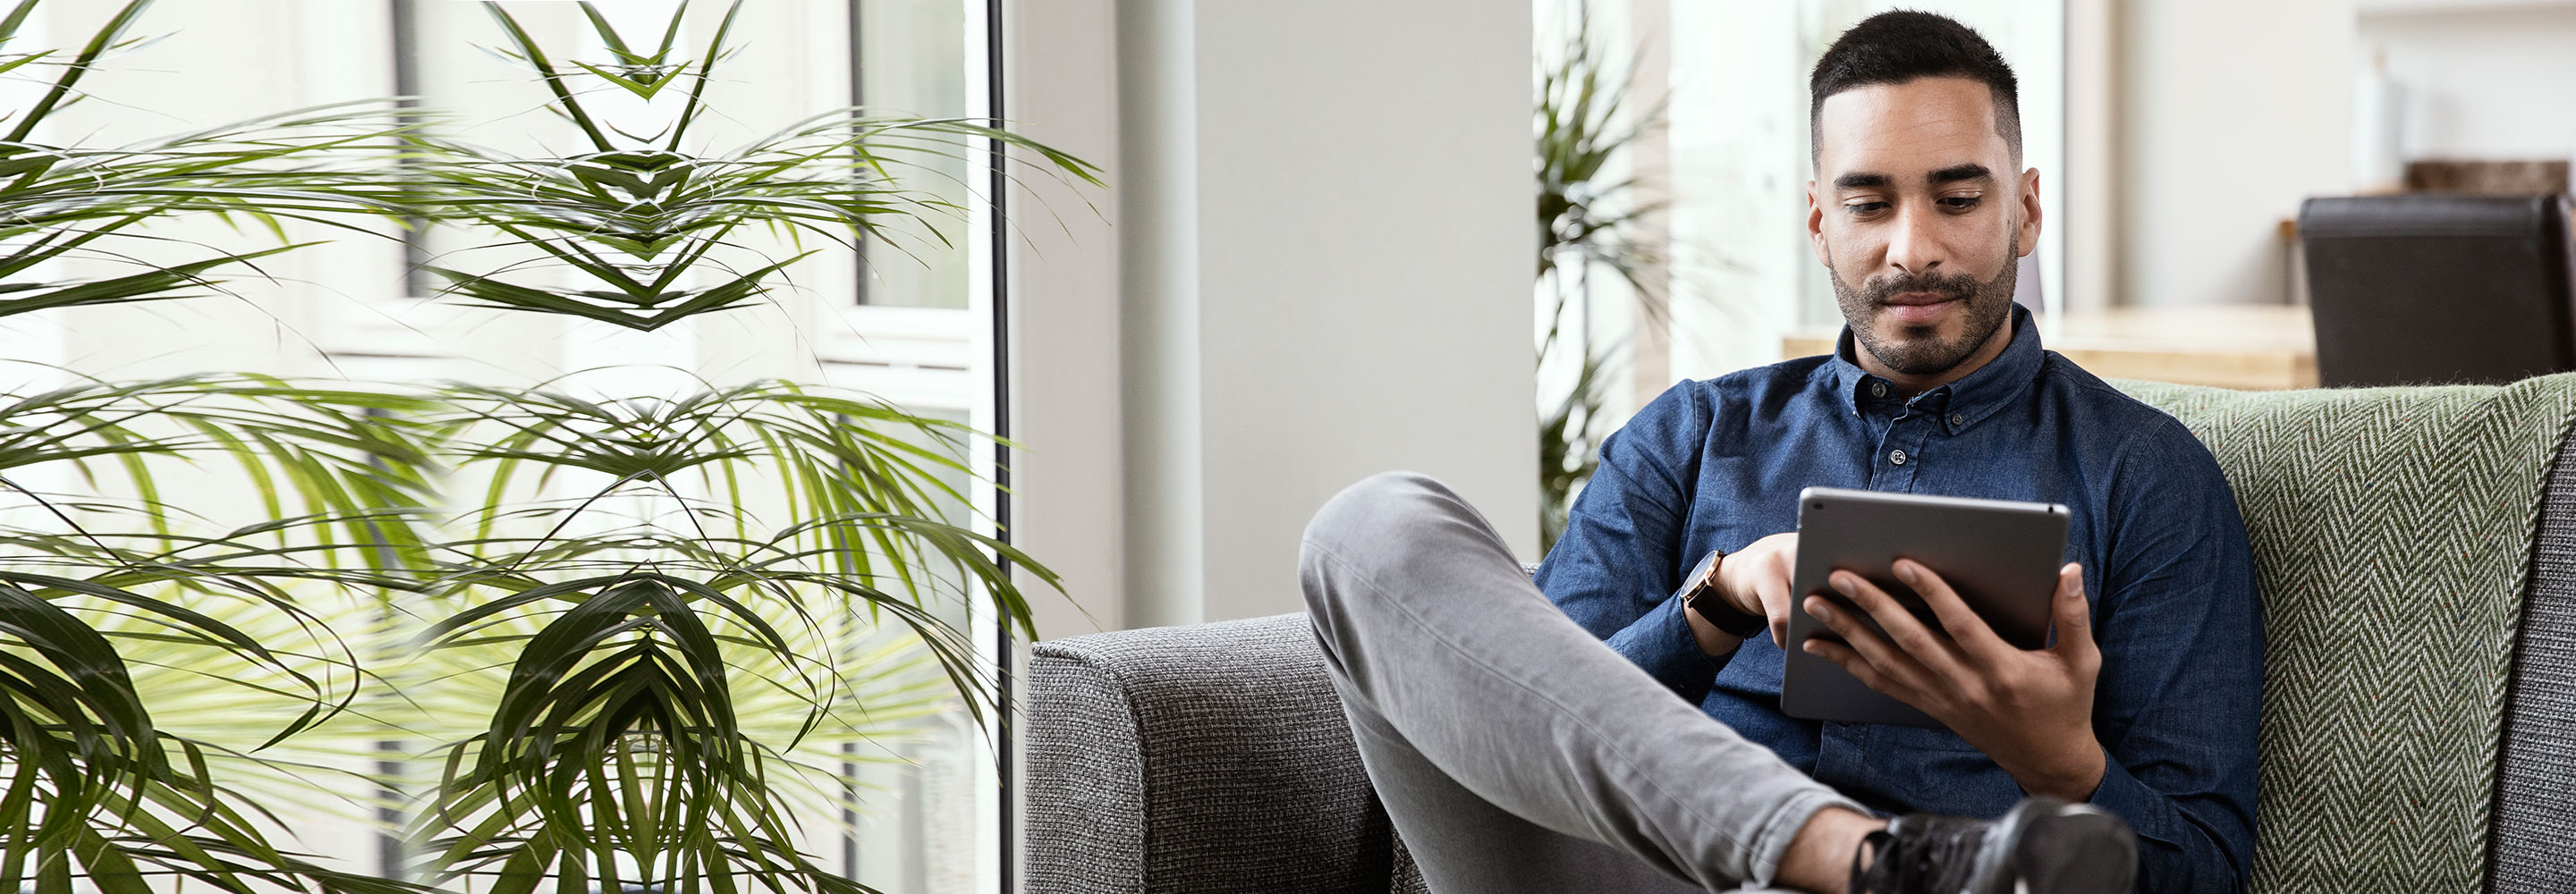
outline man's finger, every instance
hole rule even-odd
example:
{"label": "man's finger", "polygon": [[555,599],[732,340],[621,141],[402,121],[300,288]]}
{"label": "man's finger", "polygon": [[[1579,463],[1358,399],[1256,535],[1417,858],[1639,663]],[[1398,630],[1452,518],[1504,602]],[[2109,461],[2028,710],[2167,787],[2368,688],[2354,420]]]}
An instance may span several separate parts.
{"label": "man's finger", "polygon": [[1785,577],[1768,576],[1756,584],[1758,598],[1764,608],[1775,647],[1785,648],[1786,633],[1790,611],[1789,581]]}
{"label": "man's finger", "polygon": [[1922,598],[1954,642],[1967,654],[1983,657],[1993,655],[2012,648],[1994,633],[1989,625],[1971,609],[1950,585],[1929,567],[1909,559],[1898,559],[1893,566],[1894,573]]}
{"label": "man's finger", "polygon": [[1919,687],[1925,683],[1930,674],[1914,656],[1888,641],[1861,621],[1859,616],[1838,606],[1821,596],[1810,596],[1804,605],[1805,609],[1842,640],[1842,644],[1878,669],[1882,675]]}
{"label": "man's finger", "polygon": [[1893,679],[1848,647],[1822,639],[1808,639],[1804,646],[1805,650],[1829,661],[1844,669],[1872,689],[1921,708],[1919,691]]}
{"label": "man's finger", "polygon": [[1949,646],[1927,628],[1906,608],[1883,590],[1859,575],[1848,571],[1835,571],[1828,580],[1860,609],[1868,613],[1895,646],[1936,674],[1945,677],[1959,677],[1959,662]]}
{"label": "man's finger", "polygon": [[2061,568],[2054,603],[2056,626],[2056,641],[2051,648],[2067,656],[2090,654],[2099,651],[2090,629],[2090,605],[2084,590],[2081,565],[2069,562]]}

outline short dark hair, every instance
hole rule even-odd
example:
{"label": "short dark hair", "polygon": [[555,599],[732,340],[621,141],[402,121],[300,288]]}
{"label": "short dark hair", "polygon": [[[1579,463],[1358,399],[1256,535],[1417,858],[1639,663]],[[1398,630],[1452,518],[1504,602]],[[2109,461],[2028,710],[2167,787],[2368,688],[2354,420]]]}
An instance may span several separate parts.
{"label": "short dark hair", "polygon": [[1873,15],[1849,28],[1825,51],[1811,74],[1811,166],[1821,159],[1820,113],[1827,97],[1864,86],[1900,84],[1927,77],[1962,77],[1985,84],[1991,92],[1996,127],[2018,164],[2022,147],[2016,76],[2004,58],[1978,32],[1948,17],[1922,11],[1900,10]]}

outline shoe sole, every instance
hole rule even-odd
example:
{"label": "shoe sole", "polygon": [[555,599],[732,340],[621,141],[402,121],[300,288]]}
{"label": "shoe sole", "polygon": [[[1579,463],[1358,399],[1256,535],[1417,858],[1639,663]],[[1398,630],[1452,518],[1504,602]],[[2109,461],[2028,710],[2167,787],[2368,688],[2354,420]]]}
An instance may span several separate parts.
{"label": "shoe sole", "polygon": [[1967,889],[1975,894],[2128,894],[2132,889],[2136,860],[2134,833],[2118,817],[2089,805],[2071,804],[2043,798],[2031,798],[2016,806],[1989,834],[1988,849],[2009,848],[2009,852],[1989,854],[1978,863],[1998,870]]}

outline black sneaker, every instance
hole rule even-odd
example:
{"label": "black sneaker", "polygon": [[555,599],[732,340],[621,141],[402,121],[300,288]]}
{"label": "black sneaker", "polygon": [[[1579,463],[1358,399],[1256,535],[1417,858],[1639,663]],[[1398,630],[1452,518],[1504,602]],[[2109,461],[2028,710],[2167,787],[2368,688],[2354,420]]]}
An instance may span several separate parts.
{"label": "black sneaker", "polygon": [[2125,894],[2130,891],[2137,857],[2134,835],[2121,819],[2099,808],[2046,797],[2030,797],[1993,822],[1912,813],[1891,821],[1885,830],[1871,833],[1854,857],[1849,889],[1852,894]]}

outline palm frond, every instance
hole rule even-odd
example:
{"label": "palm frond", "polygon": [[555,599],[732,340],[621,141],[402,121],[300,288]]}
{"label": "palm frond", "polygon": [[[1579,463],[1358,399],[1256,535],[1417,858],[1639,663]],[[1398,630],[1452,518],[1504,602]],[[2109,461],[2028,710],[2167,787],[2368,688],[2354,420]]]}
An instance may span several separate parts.
{"label": "palm frond", "polygon": [[[156,266],[134,274],[46,284],[13,279],[44,262],[71,256],[134,262],[105,248],[109,241],[134,238],[141,227],[193,213],[253,220],[285,239],[278,221],[295,219],[368,234],[351,216],[400,214],[411,191],[376,168],[406,148],[395,140],[414,126],[394,121],[389,104],[345,103],[278,113],[117,147],[51,146],[33,142],[41,124],[83,96],[77,85],[110,51],[132,44],[129,34],[151,1],[133,0],[117,8],[76,54],[58,63],[50,50],[0,60],[0,72],[25,66],[57,66],[59,70],[33,105],[10,116],[15,122],[0,140],[0,317],[73,306],[184,298],[216,284],[210,273],[300,245],[255,252],[214,251],[203,260]],[[14,37],[37,3],[23,0],[0,19],[0,42]]]}
{"label": "palm frond", "polygon": [[[616,62],[561,68],[517,20],[497,4],[486,4],[508,41],[501,54],[529,66],[552,97],[550,105],[581,130],[595,150],[565,158],[533,159],[500,154],[433,133],[414,136],[426,199],[417,213],[426,220],[495,231],[543,253],[551,264],[574,271],[586,286],[562,287],[505,279],[501,273],[433,269],[450,283],[445,291],[494,308],[565,315],[648,332],[694,316],[748,306],[767,290],[770,279],[811,252],[723,270],[713,286],[684,286],[692,271],[715,266],[714,253],[745,227],[779,228],[822,238],[854,251],[864,239],[887,239],[899,232],[946,243],[940,227],[964,219],[963,207],[910,179],[938,177],[931,163],[1001,148],[1017,162],[1014,172],[1100,186],[1097,167],[1014,133],[968,119],[881,116],[854,107],[817,115],[725,153],[687,151],[682,140],[695,118],[709,111],[701,96],[742,5],[736,0],[697,60],[677,60],[673,44],[684,3],[654,53],[637,53],[593,10],[590,19]],[[647,99],[675,82],[689,81],[687,99],[662,140],[621,144],[585,106],[571,79],[585,74]]]}
{"label": "palm frond", "polygon": [[[766,381],[653,398],[602,399],[562,387],[320,385],[259,376],[209,375],[120,383],[79,377],[0,396],[0,830],[0,886],[139,894],[178,879],[241,894],[262,890],[397,894],[419,886],[337,872],[268,838],[276,792],[323,774],[335,747],[396,742],[438,770],[425,786],[389,772],[352,805],[416,796],[408,837],[427,883],[469,882],[502,893],[647,884],[665,890],[863,892],[796,848],[798,807],[840,802],[852,784],[840,746],[922,733],[932,718],[989,719],[993,671],[963,625],[994,618],[1032,634],[1021,576],[1061,589],[1055,574],[978,526],[971,510],[983,433],[861,395]],[[131,0],[77,51],[0,54],[0,72],[54,74],[0,140],[0,315],[197,296],[282,251],[290,222],[366,231],[365,216],[431,221],[493,234],[577,275],[569,288],[506,269],[438,268],[450,294],[485,305],[647,330],[756,303],[810,252],[760,255],[744,229],[816,236],[827,247],[943,243],[968,210],[945,169],[999,150],[1013,176],[1100,185],[1097,167],[984,121],[831,110],[725,152],[690,143],[741,3],[696,52],[680,47],[677,14],[657,41],[631,40],[584,3],[607,57],[558,61],[496,3],[504,55],[528,66],[591,150],[569,158],[522,158],[476,148],[387,103],[313,107],[114,147],[41,145],[42,122],[82,99],[85,74],[125,47],[149,0]],[[277,247],[219,249],[93,279],[34,281],[56,259],[119,258],[157,222],[201,214],[275,234]],[[581,99],[595,81],[646,101],[686,97],[676,119],[641,136],[603,125]],[[0,46],[14,38],[38,0],[0,11]],[[189,476],[184,507],[164,492],[172,476]],[[222,722],[225,710],[271,718],[268,726]]]}
{"label": "palm frond", "polygon": [[[1653,275],[1665,262],[1640,230],[1664,203],[1646,199],[1635,179],[1609,176],[1615,161],[1636,141],[1663,126],[1665,99],[1639,110],[1633,104],[1631,73],[1617,68],[1595,42],[1588,19],[1541,58],[1534,115],[1537,156],[1537,287],[1553,300],[1537,349],[1541,362],[1567,351],[1576,376],[1567,391],[1542,408],[1538,433],[1542,550],[1550,548],[1564,528],[1575,496],[1597,467],[1599,446],[1609,427],[1604,408],[1609,357],[1582,339],[1560,344],[1564,318],[1583,311],[1574,305],[1588,272],[1599,267],[1619,277],[1640,295],[1657,296],[1662,282]],[[1663,301],[1639,302],[1650,322],[1662,323]]]}
{"label": "palm frond", "polygon": [[[0,569],[0,661],[0,766],[10,773],[0,785],[0,839],[0,885],[32,884],[39,891],[68,891],[71,878],[83,878],[100,891],[142,892],[154,875],[182,878],[245,894],[260,888],[365,894],[418,890],[412,886],[333,871],[273,846],[254,818],[261,810],[217,783],[208,754],[214,747],[158,729],[115,639],[119,636],[163,646],[179,644],[224,655],[301,687],[287,696],[310,705],[269,741],[309,728],[330,697],[326,686],[266,643],[215,617],[142,591],[151,584],[209,585],[211,576],[198,570],[132,560],[84,579]],[[144,623],[144,629],[104,629],[79,614],[100,611]]]}
{"label": "palm frond", "polygon": [[[793,848],[786,804],[825,802],[848,783],[809,747],[887,722],[851,715],[880,709],[886,673],[904,680],[917,716],[945,706],[983,720],[992,671],[959,625],[977,600],[1025,632],[1030,611],[1005,562],[1054,587],[1056,575],[1024,553],[963,524],[972,430],[870,399],[776,382],[757,382],[668,397],[601,400],[554,389],[451,385],[427,426],[442,432],[439,465],[485,494],[457,520],[458,534],[433,545],[426,563],[442,569],[408,610],[421,616],[417,698],[464,686],[494,706],[483,725],[433,744],[427,756],[442,768],[408,833],[430,880],[480,877],[505,890],[542,880],[697,885],[729,872],[768,888],[826,890],[842,884]],[[851,645],[891,631],[907,646],[900,661],[882,650],[857,663]],[[755,733],[736,694],[748,690],[787,710],[762,714],[772,727]]]}

